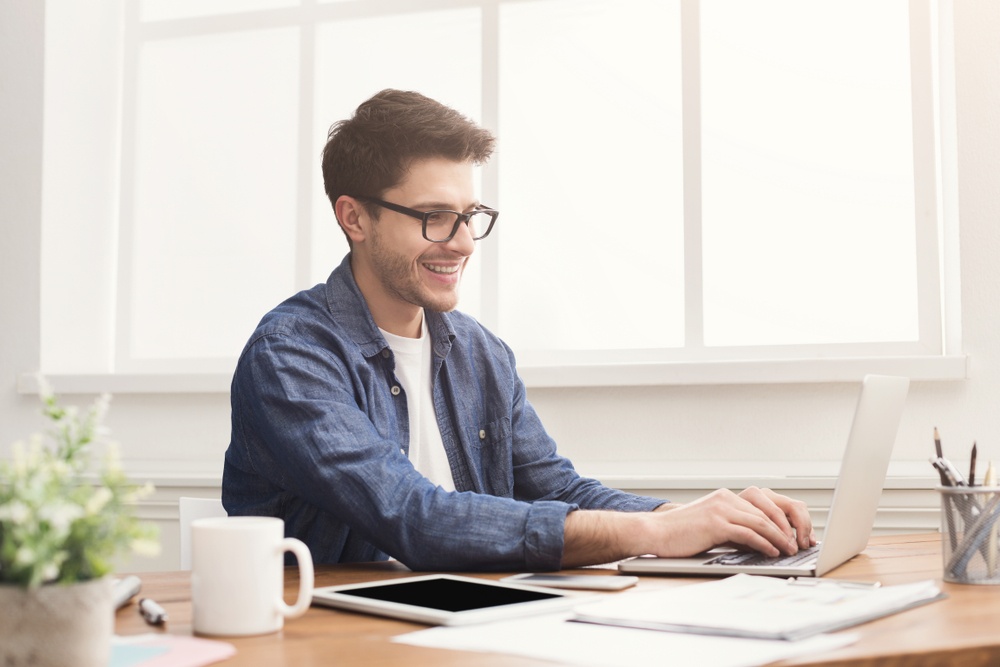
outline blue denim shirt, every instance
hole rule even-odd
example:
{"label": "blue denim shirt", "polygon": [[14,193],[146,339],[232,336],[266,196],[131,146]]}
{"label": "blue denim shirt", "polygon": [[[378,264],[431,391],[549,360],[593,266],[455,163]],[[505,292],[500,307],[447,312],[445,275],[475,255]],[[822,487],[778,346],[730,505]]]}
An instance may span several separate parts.
{"label": "blue denim shirt", "polygon": [[224,506],[230,514],[275,516],[285,519],[287,534],[305,541],[317,563],[381,560],[391,555],[415,570],[552,570],[561,565],[565,516],[577,507],[647,512],[665,501],[616,491],[577,474],[569,460],[560,456],[528,400],[510,348],[471,317],[458,313],[425,312],[433,350],[433,405],[457,489],[447,493],[422,476],[407,459],[409,437],[406,397],[395,375],[393,353],[379,331],[354,280],[348,255],[326,282],[293,296],[265,316],[241,354],[232,384],[232,435],[225,459],[222,492]]}

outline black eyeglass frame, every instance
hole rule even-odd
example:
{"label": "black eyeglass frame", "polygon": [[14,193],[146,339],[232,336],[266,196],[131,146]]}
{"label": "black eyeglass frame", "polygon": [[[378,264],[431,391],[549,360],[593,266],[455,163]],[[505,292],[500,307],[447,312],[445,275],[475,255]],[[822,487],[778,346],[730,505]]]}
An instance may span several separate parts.
{"label": "black eyeglass frame", "polygon": [[[366,196],[354,196],[355,199],[368,202],[399,213],[421,220],[423,239],[435,243],[446,243],[452,240],[463,222],[468,224],[473,216],[479,214],[485,214],[489,216],[490,222],[486,229],[481,235],[472,237],[475,242],[489,235],[500,212],[487,206],[479,206],[473,211],[469,213],[463,213],[448,209],[435,209],[426,212],[385,201],[378,198]],[[439,213],[449,213],[457,216],[456,220],[449,235],[443,239],[432,239],[428,237],[427,232],[428,219],[433,215]]]}

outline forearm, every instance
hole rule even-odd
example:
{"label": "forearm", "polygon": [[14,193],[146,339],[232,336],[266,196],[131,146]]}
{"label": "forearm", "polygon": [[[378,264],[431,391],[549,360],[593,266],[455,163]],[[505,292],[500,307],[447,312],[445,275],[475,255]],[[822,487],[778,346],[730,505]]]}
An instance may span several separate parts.
{"label": "forearm", "polygon": [[752,487],[738,495],[726,490],[718,490],[688,504],[662,504],[654,512],[575,511],[568,515],[564,525],[564,546],[562,567],[567,568],[614,561],[629,557],[650,554],[665,557],[691,556],[717,545],[731,543],[745,546],[770,556],[793,554],[815,542],[805,505],[769,490]]}
{"label": "forearm", "polygon": [[561,565],[564,569],[616,561],[625,558],[651,552],[649,514],[641,512],[622,512],[595,510],[577,510],[567,515],[564,527],[564,551]]}

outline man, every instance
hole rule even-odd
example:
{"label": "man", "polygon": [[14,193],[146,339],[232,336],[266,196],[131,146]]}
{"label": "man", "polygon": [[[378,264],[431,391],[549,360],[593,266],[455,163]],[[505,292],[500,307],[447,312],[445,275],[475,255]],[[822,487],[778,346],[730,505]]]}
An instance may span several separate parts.
{"label": "man", "polygon": [[815,543],[806,505],[770,491],[752,488],[737,495],[723,489],[685,506],[621,492],[579,476],[548,436],[528,400],[510,348],[475,320],[456,311],[460,281],[478,240],[488,235],[499,214],[475,199],[472,169],[490,159],[494,137],[452,109],[416,93],[386,90],[362,104],[351,119],[333,125],[323,156],[324,186],[351,250],[327,281],[292,297],[265,316],[241,355],[232,385],[232,439],[225,458],[222,499],[229,514],[283,517],[287,533],[305,541],[319,563],[378,560],[393,556],[414,570],[550,570],[604,562],[647,553],[665,556],[690,555],[721,543],[741,544],[775,557]]}

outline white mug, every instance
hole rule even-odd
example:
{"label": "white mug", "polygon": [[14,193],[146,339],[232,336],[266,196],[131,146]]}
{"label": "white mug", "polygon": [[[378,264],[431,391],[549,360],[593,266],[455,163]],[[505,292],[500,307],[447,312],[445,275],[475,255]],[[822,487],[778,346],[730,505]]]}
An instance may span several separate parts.
{"label": "white mug", "polygon": [[[191,578],[194,633],[221,636],[240,636],[264,634],[281,630],[285,617],[294,618],[303,614],[310,606],[314,580],[312,557],[308,547],[298,539],[284,537],[284,521],[278,518],[268,517],[235,516],[197,519],[191,523],[192,563]],[[297,556],[300,579],[298,599],[291,607],[284,602],[284,551],[290,551]]]}

